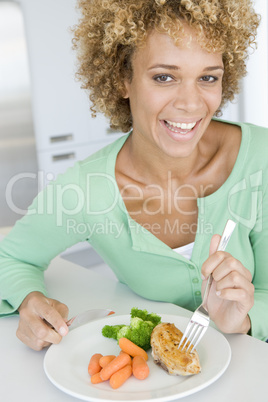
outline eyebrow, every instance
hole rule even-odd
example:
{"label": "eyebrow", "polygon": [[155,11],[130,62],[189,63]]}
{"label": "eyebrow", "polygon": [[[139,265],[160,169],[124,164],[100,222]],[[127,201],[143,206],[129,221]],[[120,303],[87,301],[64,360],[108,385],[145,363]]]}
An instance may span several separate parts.
{"label": "eyebrow", "polygon": [[[171,70],[180,70],[180,67],[175,65],[159,64],[155,65],[154,65],[147,70],[150,70],[159,68],[163,68]],[[203,71],[212,71],[220,69],[224,71],[224,67],[220,65],[218,66],[209,66],[204,68]]]}

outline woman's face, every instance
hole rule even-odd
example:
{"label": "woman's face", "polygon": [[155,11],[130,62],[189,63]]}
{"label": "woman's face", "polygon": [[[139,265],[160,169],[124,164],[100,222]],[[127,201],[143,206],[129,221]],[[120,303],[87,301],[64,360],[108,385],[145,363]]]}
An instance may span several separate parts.
{"label": "woman's face", "polygon": [[[223,67],[222,55],[217,53],[210,53],[200,47],[193,35],[191,41],[186,37],[178,48],[168,35],[154,31],[148,38],[145,46],[135,52],[132,61],[133,77],[131,82],[125,81],[126,93],[125,98],[129,98],[133,121],[133,135],[152,146],[172,157],[187,157],[193,152],[206,130],[213,116],[221,103]],[[194,31],[187,27],[186,33],[194,34]]]}

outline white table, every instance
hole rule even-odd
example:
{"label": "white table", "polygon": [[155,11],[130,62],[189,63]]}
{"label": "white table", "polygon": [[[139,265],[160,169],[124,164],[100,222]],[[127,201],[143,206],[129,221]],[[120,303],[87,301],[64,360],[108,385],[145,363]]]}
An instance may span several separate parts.
{"label": "white table", "polygon": [[[52,262],[50,267],[46,273],[46,282],[51,296],[67,304],[70,309],[70,316],[90,308],[103,307],[112,308],[117,314],[129,314],[131,308],[135,306],[164,314],[176,314],[189,317],[191,313],[186,310],[172,304],[153,302],[137,296],[124,285],[119,283],[105,264],[96,266],[91,269],[86,269],[57,257]],[[36,352],[28,348],[16,338],[16,330],[18,322],[18,317],[14,316],[0,319],[0,402],[74,402],[79,400],[57,389],[47,378],[43,370],[43,359],[46,351]],[[220,379],[204,390],[180,400],[187,402],[263,402],[268,401],[267,371],[268,353],[268,344],[262,342],[245,335],[227,335],[232,351],[232,360],[227,370]]]}

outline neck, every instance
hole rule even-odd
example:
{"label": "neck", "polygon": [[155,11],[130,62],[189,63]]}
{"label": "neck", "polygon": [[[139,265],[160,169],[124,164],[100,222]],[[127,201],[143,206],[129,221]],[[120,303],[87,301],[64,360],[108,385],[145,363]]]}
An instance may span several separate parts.
{"label": "neck", "polygon": [[132,172],[131,177],[135,171],[135,176],[142,182],[159,184],[164,188],[168,178],[176,179],[181,182],[185,182],[190,176],[194,176],[200,166],[202,157],[200,157],[200,153],[198,147],[194,150],[196,151],[188,157],[182,158],[171,157],[171,156],[165,154],[158,149],[156,145],[149,143],[140,136],[139,136],[134,133],[128,139],[126,145],[126,154],[128,161],[128,166],[129,172]]}

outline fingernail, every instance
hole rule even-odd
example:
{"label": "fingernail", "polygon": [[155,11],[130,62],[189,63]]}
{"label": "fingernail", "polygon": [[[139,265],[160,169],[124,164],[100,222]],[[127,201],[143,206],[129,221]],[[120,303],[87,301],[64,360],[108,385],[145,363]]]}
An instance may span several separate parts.
{"label": "fingernail", "polygon": [[221,291],[216,291],[216,295],[219,296],[221,295]]}
{"label": "fingernail", "polygon": [[204,275],[201,273],[201,279],[204,280],[206,279]]}
{"label": "fingernail", "polygon": [[68,332],[66,328],[64,327],[60,327],[59,332],[59,333],[61,336],[65,336],[67,333]]}

